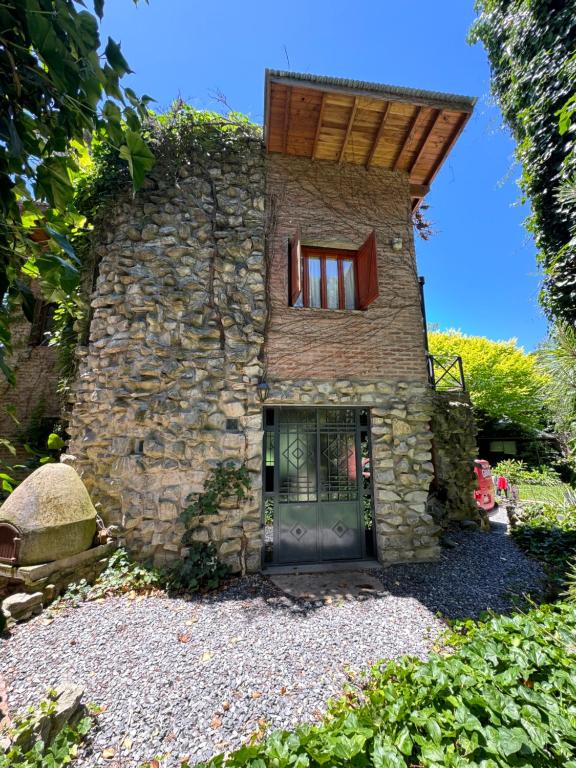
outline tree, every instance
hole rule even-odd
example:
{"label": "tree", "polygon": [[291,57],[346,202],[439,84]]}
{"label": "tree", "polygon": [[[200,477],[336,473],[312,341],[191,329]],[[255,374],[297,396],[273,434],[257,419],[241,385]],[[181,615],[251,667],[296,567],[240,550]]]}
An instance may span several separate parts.
{"label": "tree", "polygon": [[548,378],[539,368],[535,356],[524,352],[513,339],[506,341],[493,341],[483,337],[465,335],[458,331],[450,330],[446,332],[430,332],[429,337],[430,352],[436,355],[458,355],[462,357],[466,385],[479,420],[508,421],[526,429],[536,429],[545,426],[548,415],[544,388]]}
{"label": "tree", "polygon": [[547,376],[547,393],[551,414],[565,454],[570,457],[574,464],[574,454],[576,447],[576,331],[572,325],[558,323],[552,330],[549,339],[538,352],[538,360],[539,364]]}
{"label": "tree", "polygon": [[131,71],[117,43],[109,37],[102,52],[98,25],[104,11],[104,0],[93,0],[95,16],[84,8],[85,3],[72,0],[5,0],[0,5],[0,370],[13,379],[5,357],[11,352],[10,319],[19,306],[29,319],[33,310],[33,297],[28,284],[30,278],[36,279],[48,300],[66,300],[74,292],[78,278],[78,259],[70,243],[70,235],[85,223],[73,206],[74,176],[87,156],[86,145],[94,135],[103,136],[111,142],[128,165],[135,189],[142,184],[145,172],[154,164],[153,156],[140,133],[150,97],[139,98],[130,88],[121,87],[121,78]]}
{"label": "tree", "polygon": [[576,15],[573,3],[562,0],[477,0],[476,7],[479,15],[471,31],[471,41],[482,41],[487,51],[492,73],[492,90],[501,108],[503,116],[517,143],[516,155],[522,164],[521,186],[533,212],[528,220],[528,228],[533,234],[546,275],[541,299],[550,317],[571,322],[576,321],[576,240],[573,229],[576,218],[576,198],[559,194],[560,189],[576,177],[576,126],[572,120],[576,106]]}

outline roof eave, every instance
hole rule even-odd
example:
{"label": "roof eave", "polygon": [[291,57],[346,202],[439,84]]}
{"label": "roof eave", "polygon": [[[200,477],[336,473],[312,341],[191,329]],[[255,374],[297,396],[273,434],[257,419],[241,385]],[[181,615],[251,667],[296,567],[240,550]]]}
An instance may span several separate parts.
{"label": "roof eave", "polygon": [[267,116],[269,87],[271,82],[276,82],[297,87],[351,94],[394,101],[401,101],[422,106],[472,113],[478,98],[463,95],[417,89],[367,82],[289,72],[278,70],[266,69],[265,74],[266,109],[265,116]]}

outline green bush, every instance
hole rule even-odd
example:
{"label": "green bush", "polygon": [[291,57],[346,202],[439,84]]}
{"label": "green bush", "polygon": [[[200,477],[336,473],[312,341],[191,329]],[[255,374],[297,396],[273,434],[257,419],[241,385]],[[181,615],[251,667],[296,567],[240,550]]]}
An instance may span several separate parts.
{"label": "green bush", "polygon": [[517,524],[511,531],[516,542],[525,552],[539,560],[544,566],[553,589],[557,591],[563,587],[570,560],[576,556],[576,506],[569,504],[530,504],[523,508]]}
{"label": "green bush", "polygon": [[215,547],[212,543],[192,542],[187,545],[187,551],[184,557],[175,563],[166,575],[167,586],[171,591],[182,592],[194,592],[200,590],[216,589],[224,578],[229,575],[229,568],[218,559]]}
{"label": "green bush", "polygon": [[427,662],[406,658],[374,668],[363,691],[350,690],[344,698],[332,704],[321,725],[304,725],[291,732],[274,732],[263,743],[248,745],[226,756],[221,754],[203,765],[213,768],[267,768],[305,768],[309,766],[374,766],[378,768],[502,768],[512,766],[527,768],[576,768],[576,682],[573,671],[576,660],[574,638],[576,631],[576,606],[565,605],[535,609],[528,614],[495,618],[471,630],[452,656],[433,654]]}
{"label": "green bush", "polygon": [[95,600],[103,597],[122,594],[133,591],[139,592],[163,588],[165,584],[165,577],[159,569],[152,568],[131,559],[126,550],[118,547],[110,556],[107,567],[92,585],[84,579],[69,585],[61,600],[77,604],[85,600]]}
{"label": "green bush", "polygon": [[62,601],[76,604],[109,596],[124,594],[128,592],[146,592],[156,589],[160,590],[165,589],[172,592],[194,592],[200,590],[215,589],[229,573],[229,568],[219,561],[213,543],[191,542],[187,547],[185,556],[168,569],[160,570],[132,560],[124,548],[119,548],[111,556],[107,567],[92,586],[84,579],[70,585],[62,597]]}
{"label": "green bush", "polygon": [[522,460],[508,459],[499,462],[493,467],[492,472],[493,476],[503,475],[509,479],[513,484],[528,484],[548,486],[563,486],[557,471],[550,467],[545,465],[535,468],[529,468]]}
{"label": "green bush", "polygon": [[79,744],[91,728],[92,722],[89,717],[82,718],[75,726],[65,726],[50,745],[45,744],[42,740],[33,741],[33,726],[37,716],[53,714],[55,710],[54,700],[50,698],[41,702],[37,708],[30,707],[25,717],[17,718],[12,728],[0,733],[0,737],[7,736],[10,745],[0,754],[0,768],[62,768],[70,764],[76,757]]}
{"label": "green bush", "polygon": [[131,591],[144,591],[163,587],[163,575],[158,569],[152,568],[136,561],[132,560],[125,549],[119,547],[110,557],[107,568],[100,576],[92,588],[90,594],[93,599],[113,594],[120,594]]}

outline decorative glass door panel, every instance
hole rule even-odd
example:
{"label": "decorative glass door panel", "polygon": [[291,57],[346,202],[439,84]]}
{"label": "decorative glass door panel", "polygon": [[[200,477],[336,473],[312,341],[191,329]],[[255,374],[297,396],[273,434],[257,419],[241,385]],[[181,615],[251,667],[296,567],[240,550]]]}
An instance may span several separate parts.
{"label": "decorative glass door panel", "polygon": [[[283,408],[265,409],[265,444],[267,452],[265,484],[266,530],[273,533],[273,563],[291,563],[362,558],[365,554],[365,541],[362,509],[363,485],[360,431],[360,409],[348,408]],[[274,454],[273,484],[270,475],[270,451],[273,446]]]}

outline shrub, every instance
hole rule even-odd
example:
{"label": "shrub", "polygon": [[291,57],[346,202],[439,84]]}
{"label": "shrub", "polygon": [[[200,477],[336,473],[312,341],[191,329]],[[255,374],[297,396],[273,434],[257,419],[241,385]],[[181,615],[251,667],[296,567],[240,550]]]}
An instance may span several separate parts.
{"label": "shrub", "polygon": [[519,484],[530,484],[550,486],[562,485],[559,475],[553,468],[543,465],[537,468],[529,468],[522,460],[508,459],[499,462],[492,469],[493,475],[505,475],[512,483]]}
{"label": "shrub", "polygon": [[119,548],[111,555],[107,568],[100,576],[90,591],[90,595],[92,599],[114,594],[120,594],[131,591],[145,591],[163,586],[163,575],[158,569],[152,568],[136,561],[132,560],[125,549]]}
{"label": "shrub", "polygon": [[229,574],[229,568],[218,560],[216,549],[212,543],[196,542],[191,542],[187,547],[186,555],[174,564],[166,575],[169,590],[191,592],[201,590],[216,589],[224,578]]}
{"label": "shrub", "polygon": [[110,557],[107,567],[92,586],[84,579],[70,585],[61,600],[77,604],[86,600],[94,600],[109,596],[124,594],[128,592],[146,592],[156,589],[165,589],[176,592],[194,592],[200,590],[215,589],[229,573],[229,568],[218,560],[214,545],[210,543],[191,542],[187,547],[185,556],[168,569],[160,570],[132,560],[124,548],[118,548]]}
{"label": "shrub", "polygon": [[570,560],[576,556],[576,507],[572,504],[530,504],[523,508],[516,527],[512,529],[512,534],[517,544],[526,552],[540,561],[545,567],[552,589],[556,592],[563,587]]}
{"label": "shrub", "polygon": [[425,662],[409,658],[374,667],[363,691],[349,690],[344,698],[332,704],[321,725],[304,725],[291,732],[274,732],[263,743],[248,745],[226,756],[220,755],[204,765],[214,768],[267,768],[304,768],[308,766],[373,766],[380,768],[463,768],[467,766],[490,768],[521,766],[525,768],[576,768],[576,725],[574,715],[576,704],[576,682],[573,675],[575,657],[576,606],[534,609],[529,614],[495,618],[473,629],[450,657],[434,654]]}
{"label": "shrub", "polygon": [[38,715],[49,715],[54,713],[55,705],[53,700],[49,699],[41,702],[37,708],[30,707],[26,716],[15,720],[14,727],[5,732],[8,737],[9,745],[0,756],[0,768],[62,768],[72,762],[76,757],[79,744],[90,729],[92,722],[89,717],[82,718],[75,726],[67,725],[59,732],[51,744],[45,744],[43,740],[38,740],[31,744],[30,736],[33,732],[33,726]]}
{"label": "shrub", "polygon": [[84,579],[69,585],[66,592],[62,597],[62,601],[70,601],[76,604],[85,600],[93,600],[108,596],[123,594],[134,591],[139,592],[162,588],[165,584],[165,578],[161,571],[132,560],[125,549],[119,547],[111,555],[106,568],[92,586]]}

